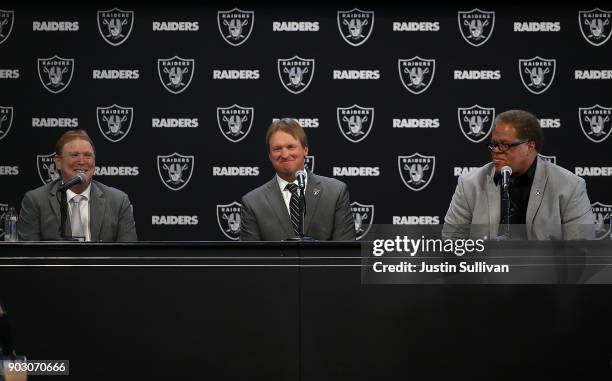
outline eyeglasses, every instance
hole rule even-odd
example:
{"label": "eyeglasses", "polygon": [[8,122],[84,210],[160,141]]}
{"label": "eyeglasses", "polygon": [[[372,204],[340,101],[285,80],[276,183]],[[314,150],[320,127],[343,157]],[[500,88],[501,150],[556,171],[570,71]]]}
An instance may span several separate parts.
{"label": "eyeglasses", "polygon": [[488,148],[492,151],[497,148],[501,153],[505,152],[514,147],[528,142],[529,140],[528,139],[524,139],[517,142],[511,143],[503,143],[491,142],[488,146]]}

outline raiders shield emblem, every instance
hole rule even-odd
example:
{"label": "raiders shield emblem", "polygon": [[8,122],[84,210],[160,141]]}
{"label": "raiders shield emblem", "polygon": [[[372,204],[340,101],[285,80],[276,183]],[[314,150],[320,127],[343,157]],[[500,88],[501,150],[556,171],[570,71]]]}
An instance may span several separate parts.
{"label": "raiders shield emblem", "polygon": [[530,59],[519,59],[519,72],[521,80],[526,89],[537,95],[541,94],[547,90],[554,80],[556,68],[556,59],[544,59],[537,56]]}
{"label": "raiders shield emblem", "polygon": [[55,153],[51,153],[47,155],[37,155],[37,167],[39,176],[43,184],[47,184],[60,178],[60,174],[56,167],[54,160]]}
{"label": "raiders shield emblem", "polygon": [[612,205],[609,205],[597,202],[591,204],[593,213],[595,217],[595,233],[597,239],[602,239],[610,237],[612,229]]}
{"label": "raiders shield emblem", "polygon": [[44,59],[38,59],[38,72],[40,81],[47,90],[55,94],[60,93],[68,87],[72,78],[74,70],[74,59],[67,59],[56,56]]}
{"label": "raiders shield emblem", "polygon": [[[4,241],[4,219],[5,215],[8,210],[8,204],[0,203],[0,241]],[[1,308],[0,311],[1,313]]]}
{"label": "raiders shield emblem", "polygon": [[375,14],[374,11],[363,11],[356,8],[348,11],[337,11],[337,22],[340,34],[347,43],[353,46],[359,46],[367,41],[373,31]]}
{"label": "raiders shield emblem", "polygon": [[543,160],[550,162],[554,164],[556,164],[556,156],[552,155],[550,156],[539,154],[538,153],[538,157],[539,157]]}
{"label": "raiders shield emblem", "polygon": [[0,10],[0,44],[6,41],[11,34],[14,22],[14,10]]}
{"label": "raiders shield emblem", "polygon": [[131,33],[133,27],[134,17],[134,11],[125,11],[115,8],[110,10],[97,12],[97,21],[98,29],[103,39],[109,44],[113,46],[117,46],[122,44],[127,40]]}
{"label": "raiders shield emblem", "polygon": [[354,104],[356,105],[346,108],[337,107],[337,117],[338,125],[344,137],[351,142],[356,143],[361,141],[367,137],[373,127],[374,115],[374,108],[365,108]]}
{"label": "raiders shield emblem", "polygon": [[579,11],[578,16],[579,27],[583,36],[588,43],[595,46],[600,46],[606,43],[609,39],[612,32],[612,11],[606,11],[596,8],[589,11]]}
{"label": "raiders shield emblem", "polygon": [[218,106],[217,111],[217,120],[219,128],[223,136],[231,142],[236,143],[244,139],[250,133],[254,118],[254,107],[242,107],[235,104],[232,106],[223,108]]}
{"label": "raiders shield emblem", "polygon": [[463,39],[471,45],[477,47],[483,45],[492,35],[495,23],[495,11],[483,11],[477,8],[470,11],[458,11],[458,19],[459,29]]}
{"label": "raiders shield emblem", "polygon": [[612,125],[611,121],[612,117],[612,108],[603,107],[598,104],[589,108],[579,108],[578,112],[581,129],[582,131],[588,139],[596,143],[600,143],[607,139],[612,130]]}
{"label": "raiders shield emblem", "polygon": [[13,120],[13,107],[8,107],[0,106],[0,141],[7,135],[11,128]]}
{"label": "raiders shield emblem", "polygon": [[230,204],[222,205],[218,204],[216,208],[218,225],[222,233],[230,240],[238,240],[240,235],[241,221],[241,209],[242,205],[235,201]]}
{"label": "raiders shield emblem", "polygon": [[407,90],[414,94],[420,94],[426,91],[431,84],[433,80],[435,72],[435,59],[424,59],[417,56],[410,59],[399,59],[398,62],[399,75],[402,83]]}
{"label": "raiders shield emblem", "polygon": [[495,115],[495,108],[482,107],[478,105],[475,105],[469,108],[458,108],[458,118],[460,130],[467,139],[472,142],[477,143],[481,142],[487,138],[491,132]]}
{"label": "raiders shield emblem", "polygon": [[297,56],[293,57],[288,59],[278,59],[277,64],[278,72],[280,80],[286,90],[294,94],[298,94],[304,91],[310,84],[313,77],[315,66],[315,59],[303,59]]}
{"label": "raiders shield emblem", "polygon": [[304,165],[305,163],[305,169],[309,171],[314,172],[315,164],[315,156],[313,155],[309,155],[305,156]]}
{"label": "raiders shield emblem", "polygon": [[103,136],[112,142],[118,142],[125,138],[131,129],[133,118],[133,107],[122,107],[115,104],[108,107],[97,107],[97,120],[98,126]]}
{"label": "raiders shield emblem", "polygon": [[158,59],[158,74],[161,82],[165,89],[174,94],[178,94],[184,91],[189,86],[194,74],[195,63],[195,59],[185,59],[175,56],[168,59]]}
{"label": "raiders shield emblem", "polygon": [[398,156],[398,167],[402,181],[408,188],[414,191],[421,191],[428,185],[433,177],[435,169],[436,156],[426,156],[416,153],[409,156]]}
{"label": "raiders shield emblem", "polygon": [[250,36],[253,29],[255,15],[253,11],[243,11],[237,8],[227,11],[217,11],[217,18],[218,28],[223,39],[229,44],[233,46],[238,46],[244,43]]}
{"label": "raiders shield emblem", "polygon": [[349,205],[352,213],[355,226],[356,235],[356,239],[359,240],[366,236],[370,229],[373,223],[374,217],[374,205],[364,205],[357,202],[353,202]]}
{"label": "raiders shield emblem", "polygon": [[194,156],[186,156],[175,152],[176,153],[166,156],[157,155],[157,165],[158,173],[163,184],[171,190],[177,191],[185,187],[190,180],[193,172],[194,164]]}

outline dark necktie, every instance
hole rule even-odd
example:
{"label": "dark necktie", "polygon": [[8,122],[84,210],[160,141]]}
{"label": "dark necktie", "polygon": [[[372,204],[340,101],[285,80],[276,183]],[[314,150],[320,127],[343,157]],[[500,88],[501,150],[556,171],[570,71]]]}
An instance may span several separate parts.
{"label": "dark necktie", "polygon": [[299,219],[299,202],[298,189],[299,189],[297,185],[293,183],[288,183],[285,189],[291,191],[291,197],[289,205],[290,213],[290,217],[293,229],[296,236],[300,236]]}

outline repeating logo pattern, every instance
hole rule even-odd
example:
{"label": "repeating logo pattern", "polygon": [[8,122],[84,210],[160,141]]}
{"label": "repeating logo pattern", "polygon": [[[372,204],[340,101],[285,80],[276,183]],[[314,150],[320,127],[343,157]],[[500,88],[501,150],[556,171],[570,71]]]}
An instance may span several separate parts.
{"label": "repeating logo pattern", "polygon": [[0,106],[0,140],[6,137],[11,128],[13,121],[13,107],[8,107]]}
{"label": "repeating logo pattern", "polygon": [[596,143],[600,143],[607,139],[612,131],[612,125],[611,121],[612,117],[612,108],[603,107],[598,104],[588,108],[579,108],[579,119],[582,132],[583,132],[588,139]]}
{"label": "repeating logo pattern", "polygon": [[315,171],[315,156],[313,155],[309,155],[305,156],[305,169],[310,171],[313,172]]}
{"label": "repeating logo pattern", "polygon": [[537,95],[541,94],[550,88],[555,76],[556,68],[556,59],[545,59],[538,56],[530,59],[519,59],[519,72],[521,80],[526,89]]}
{"label": "repeating logo pattern", "polygon": [[195,66],[195,59],[185,59],[175,56],[168,59],[158,59],[158,74],[161,82],[165,89],[174,94],[178,94],[184,91],[190,84],[193,77]]}
{"label": "repeating logo pattern", "polygon": [[9,37],[12,31],[14,23],[14,10],[0,10],[0,44],[4,43]]}
{"label": "repeating logo pattern", "polygon": [[426,91],[432,83],[435,72],[435,59],[424,59],[416,56],[410,59],[399,59],[398,62],[399,75],[402,83],[407,90],[414,94],[420,94]]}
{"label": "repeating logo pattern", "polygon": [[352,202],[350,206],[355,226],[356,235],[356,239],[359,240],[366,236],[372,226],[374,219],[374,205],[367,205],[361,204],[357,202]]}
{"label": "repeating logo pattern", "polygon": [[476,143],[482,142],[491,133],[495,116],[495,108],[483,107],[475,105],[469,108],[458,108],[458,118],[460,130],[469,141]]}
{"label": "repeating logo pattern", "polygon": [[230,204],[221,205],[217,204],[216,210],[218,226],[223,234],[230,240],[238,240],[240,236],[241,222],[241,209],[242,205],[235,201]]}
{"label": "repeating logo pattern", "polygon": [[458,11],[458,21],[460,33],[466,42],[473,46],[477,47],[483,45],[492,35],[495,23],[495,11],[483,11],[477,8],[470,11]]}
{"label": "repeating logo pattern", "polygon": [[410,190],[417,191],[423,190],[432,180],[435,170],[435,166],[436,156],[425,156],[418,153],[407,156],[398,156],[398,167],[401,178],[403,182]]}
{"label": "repeating logo pattern", "polygon": [[366,42],[370,36],[373,30],[375,14],[373,11],[363,11],[356,8],[348,11],[337,11],[337,22],[340,34],[347,43],[353,46],[359,46]]}
{"label": "repeating logo pattern", "polygon": [[548,156],[546,155],[538,154],[539,157],[544,160],[552,163],[555,164],[557,163],[557,160],[555,155]]}
{"label": "repeating logo pattern", "polygon": [[223,39],[229,44],[233,46],[238,46],[244,43],[250,36],[254,26],[255,16],[253,11],[243,11],[237,8],[227,11],[218,11],[217,16],[217,22],[220,33]]}
{"label": "repeating logo pattern", "polygon": [[600,46],[606,43],[609,39],[612,32],[612,11],[606,11],[596,8],[589,11],[579,11],[578,16],[578,20],[581,33],[587,42],[595,46]]}
{"label": "repeating logo pattern", "polygon": [[612,222],[611,218],[612,214],[612,205],[606,204],[600,202],[596,202],[591,204],[593,213],[595,217],[595,224],[596,226],[595,231],[597,239],[603,239],[611,236],[612,229]]}
{"label": "repeating logo pattern", "polygon": [[314,74],[315,64],[315,59],[305,59],[295,56],[288,59],[278,59],[277,64],[278,72],[280,80],[286,90],[294,94],[298,94],[307,89],[311,82]]}
{"label": "repeating logo pattern", "polygon": [[158,173],[163,184],[171,190],[177,191],[185,187],[189,182],[192,176],[194,167],[194,156],[187,156],[175,152],[175,153],[166,156],[158,155],[157,158],[157,165]]}
{"label": "repeating logo pattern", "polygon": [[69,85],[73,76],[74,68],[74,59],[70,59],[62,58],[56,55],[52,57],[44,59],[38,59],[38,72],[40,81],[46,89],[52,93],[57,94],[65,90]]}
{"label": "repeating logo pattern", "polygon": [[51,153],[46,155],[37,155],[37,168],[39,176],[43,184],[47,184],[60,178],[60,174],[55,164],[54,159],[55,153]]}
{"label": "repeating logo pattern", "polygon": [[250,132],[253,124],[254,116],[254,107],[243,107],[235,104],[229,107],[217,107],[217,120],[219,128],[223,136],[231,142],[236,143],[244,139]]}
{"label": "repeating logo pattern", "polygon": [[113,104],[112,106],[106,107],[97,107],[97,111],[96,113],[98,126],[103,136],[112,142],[118,142],[125,138],[131,129],[134,113],[133,107],[123,107]]}
{"label": "repeating logo pattern", "polygon": [[118,46],[124,43],[128,38],[132,31],[134,19],[134,11],[124,11],[114,7],[113,9],[104,11],[97,11],[97,21],[98,29],[103,39],[109,44],[113,46]]}
{"label": "repeating logo pattern", "polygon": [[374,107],[366,108],[355,104],[355,105],[346,108],[338,107],[337,110],[337,119],[340,130],[345,138],[351,142],[356,143],[365,139],[372,129],[374,120]]}

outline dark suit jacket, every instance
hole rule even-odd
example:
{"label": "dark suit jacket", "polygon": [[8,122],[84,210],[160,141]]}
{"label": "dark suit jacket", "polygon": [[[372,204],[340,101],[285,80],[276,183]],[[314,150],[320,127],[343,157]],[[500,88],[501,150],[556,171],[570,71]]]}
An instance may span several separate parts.
{"label": "dark suit jacket", "polygon": [[[305,235],[309,236],[318,240],[355,240],[356,236],[353,218],[350,209],[349,194],[346,184],[338,180],[321,176],[308,172],[307,186],[305,192],[306,210],[304,227]],[[240,239],[246,241],[280,241],[294,236],[290,216],[283,199],[276,176],[272,180],[250,192],[242,198],[241,228]]]}
{"label": "dark suit jacket", "polygon": [[[125,193],[115,188],[109,187],[97,181],[92,181],[90,197],[90,229],[92,242],[103,241],[137,241],[137,235],[130,200]],[[19,240],[28,241],[37,241],[58,240],[60,236],[60,206],[57,195],[59,179],[27,192],[23,198],[18,223],[18,232]],[[68,218],[66,224],[67,234],[70,235],[70,223]]]}

